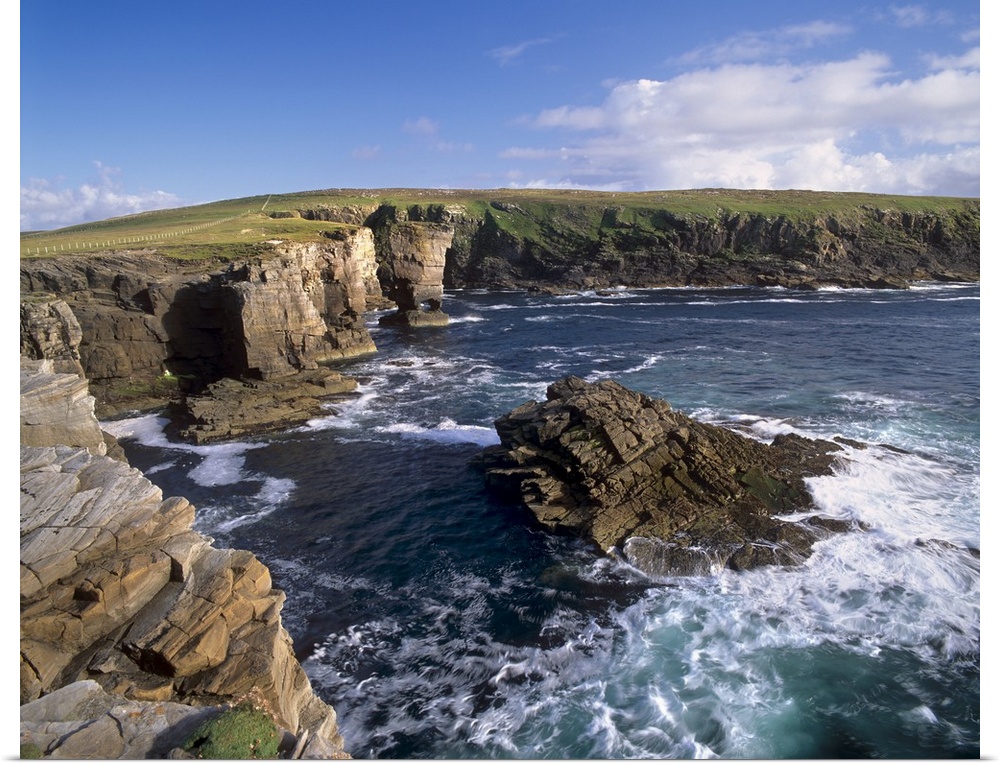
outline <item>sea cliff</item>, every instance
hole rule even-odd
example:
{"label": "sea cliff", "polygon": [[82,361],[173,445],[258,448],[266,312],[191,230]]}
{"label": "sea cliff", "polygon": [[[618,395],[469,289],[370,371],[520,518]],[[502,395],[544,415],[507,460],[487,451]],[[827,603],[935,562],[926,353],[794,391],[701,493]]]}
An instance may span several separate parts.
{"label": "sea cliff", "polygon": [[[29,744],[44,755],[60,758],[165,757],[207,715],[244,696],[254,694],[271,710],[287,738],[286,750],[300,740],[303,752],[324,757],[345,757],[334,710],[314,694],[279,617],[285,594],[273,588],[267,568],[248,551],[219,549],[191,528],[195,510],[185,498],[163,498],[161,490],[128,464],[112,438],[103,434],[93,412],[94,401],[79,375],[55,372],[51,361],[21,360],[20,543],[20,692],[22,745]],[[127,705],[126,719],[142,718],[142,728],[111,724]]]}
{"label": "sea cliff", "polygon": [[[316,192],[268,197],[265,211],[251,208],[223,228],[170,231],[104,241],[159,243],[107,248],[89,241],[95,231],[68,231],[25,237],[26,251],[42,252],[41,241],[59,242],[59,256],[21,258],[21,350],[29,358],[51,358],[68,371],[83,371],[98,401],[98,415],[174,402],[175,433],[198,442],[282,428],[316,415],[327,398],[350,391],[353,383],[325,374],[333,364],[377,351],[364,321],[365,312],[382,309],[381,324],[410,328],[447,325],[444,289],[465,287],[568,291],[624,285],[634,287],[751,285],[811,290],[827,286],[902,289],[919,280],[977,281],[979,277],[979,200],[893,197],[881,195],[717,190],[630,194],[510,191],[471,192],[383,190],[360,192]],[[239,200],[90,226],[120,234],[176,225],[176,217],[220,215],[248,201]],[[265,409],[277,414],[259,419],[246,414]]]}

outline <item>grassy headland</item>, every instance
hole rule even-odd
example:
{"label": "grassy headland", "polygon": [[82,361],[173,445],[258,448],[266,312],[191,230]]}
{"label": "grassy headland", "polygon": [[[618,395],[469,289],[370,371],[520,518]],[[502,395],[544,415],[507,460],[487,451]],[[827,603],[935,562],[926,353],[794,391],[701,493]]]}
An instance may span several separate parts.
{"label": "grassy headland", "polygon": [[654,232],[679,220],[711,222],[737,215],[782,219],[793,224],[832,218],[847,222],[874,211],[937,215],[979,228],[979,199],[830,192],[710,189],[644,192],[607,192],[572,190],[539,190],[332,189],[326,190],[256,196],[125,216],[48,231],[21,234],[21,257],[36,257],[126,249],[154,249],[162,255],[179,259],[232,258],[253,254],[256,244],[276,238],[310,242],[341,223],[300,217],[300,211],[353,208],[362,216],[382,206],[433,213],[434,209],[460,209],[464,217],[489,221],[499,230],[519,238],[541,239],[570,237],[594,238],[607,229]]}

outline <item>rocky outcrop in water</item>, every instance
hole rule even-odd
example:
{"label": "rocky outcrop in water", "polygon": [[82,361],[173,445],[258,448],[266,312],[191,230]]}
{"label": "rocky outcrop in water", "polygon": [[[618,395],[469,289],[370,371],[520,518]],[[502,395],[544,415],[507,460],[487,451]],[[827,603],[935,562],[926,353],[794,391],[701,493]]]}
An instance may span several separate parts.
{"label": "rocky outcrop in water", "polygon": [[840,445],[790,435],[777,437],[770,446],[724,428],[701,423],[672,409],[668,403],[637,393],[609,380],[591,384],[572,376],[549,386],[546,402],[529,402],[495,421],[501,444],[484,452],[487,485],[521,500],[545,528],[579,534],[609,552],[617,552],[637,568],[654,575],[706,574],[721,567],[742,569],[771,564],[795,564],[807,557],[812,543],[827,533],[848,528],[843,522],[813,516],[803,523],[782,520],[777,515],[810,509],[812,502],[804,478],[830,472]]}
{"label": "rocky outcrop in water", "polygon": [[382,283],[386,285],[388,297],[397,304],[397,312],[381,317],[380,324],[414,327],[447,325],[448,317],[441,309],[443,298],[443,278],[447,252],[452,242],[454,232],[451,226],[444,224],[404,221],[387,224],[379,231],[383,244]]}
{"label": "rocky outcrop in water", "polygon": [[264,381],[239,381],[227,378],[208,385],[201,393],[186,395],[182,401],[170,404],[167,411],[171,418],[171,434],[197,444],[236,438],[286,429],[329,413],[327,408],[355,390],[358,383],[354,379],[329,370],[321,369],[299,373],[293,377]]}
{"label": "rocky outcrop in water", "polygon": [[[51,373],[51,364],[27,362],[22,377],[22,413],[52,409],[51,417],[33,419],[61,425],[62,430],[34,431],[20,454],[21,597],[20,696],[23,705],[79,680],[94,680],[108,692],[138,703],[180,702],[196,705],[216,705],[255,690],[267,701],[282,727],[296,734],[306,729],[329,742],[332,750],[342,750],[334,710],[315,696],[279,617],[285,594],[272,588],[269,570],[247,551],[214,549],[210,540],[191,530],[195,510],[185,498],[163,498],[161,490],[125,462],[106,456],[97,438],[74,440],[75,433],[100,433],[85,386],[77,375]],[[74,406],[59,403],[59,389]],[[45,745],[56,751],[62,738]],[[73,440],[90,443],[70,447]]]}

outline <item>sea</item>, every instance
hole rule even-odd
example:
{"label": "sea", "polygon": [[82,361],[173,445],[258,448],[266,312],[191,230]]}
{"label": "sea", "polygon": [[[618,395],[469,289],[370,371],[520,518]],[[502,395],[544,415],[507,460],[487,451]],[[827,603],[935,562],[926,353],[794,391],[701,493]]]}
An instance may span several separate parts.
{"label": "sea", "polygon": [[[204,447],[168,442],[162,417],[150,413],[103,424],[121,440],[130,461],[169,495],[184,495],[197,506],[196,528],[222,547],[249,549],[270,568],[275,586],[288,594],[281,617],[316,692],[335,708],[346,749],[357,758],[426,759],[799,758],[923,758],[980,757],[980,286],[924,283],[907,290],[625,289],[558,295],[509,291],[446,291],[447,327],[408,330],[368,323],[379,352],[336,367],[359,381],[357,392],[305,425],[270,436]],[[543,532],[525,509],[488,493],[476,456],[498,441],[492,421],[524,402],[544,399],[547,385],[567,375],[616,380],[706,422],[735,427],[762,441],[787,432],[822,438],[841,436],[870,446],[846,450],[833,475],[809,480],[818,514],[858,522],[857,530],[819,541],[803,565],[653,579],[577,538]]]}

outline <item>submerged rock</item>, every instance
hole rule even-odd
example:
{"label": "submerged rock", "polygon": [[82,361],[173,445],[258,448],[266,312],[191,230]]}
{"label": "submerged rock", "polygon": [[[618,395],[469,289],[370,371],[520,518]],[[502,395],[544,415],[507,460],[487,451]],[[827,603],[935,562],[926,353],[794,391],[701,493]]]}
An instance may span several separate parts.
{"label": "submerged rock", "polygon": [[774,515],[809,509],[813,505],[804,478],[829,473],[841,448],[837,443],[789,435],[778,436],[769,446],[722,427],[701,423],[672,409],[668,403],[628,389],[611,380],[590,384],[573,376],[550,385],[545,403],[528,402],[495,422],[501,444],[484,452],[487,485],[520,498],[546,529],[578,533],[651,575],[701,575],[726,567],[741,569],[770,564],[793,564],[804,560],[816,539],[849,528],[845,522],[814,517],[800,523],[779,519]]}

